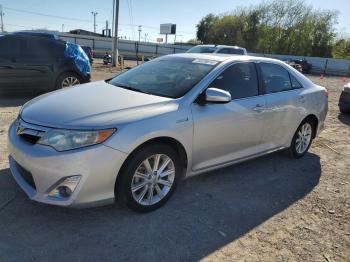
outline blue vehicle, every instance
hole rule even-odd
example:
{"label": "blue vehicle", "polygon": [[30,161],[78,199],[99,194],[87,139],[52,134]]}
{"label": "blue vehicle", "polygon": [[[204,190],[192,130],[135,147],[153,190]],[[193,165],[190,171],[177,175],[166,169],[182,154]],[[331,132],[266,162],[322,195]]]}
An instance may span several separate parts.
{"label": "blue vehicle", "polygon": [[39,91],[43,92],[51,91],[62,88],[88,82],[90,81],[90,66],[89,59],[79,45],[56,39],[52,34],[25,32],[9,34],[0,37],[0,93],[11,93],[16,92],[31,93]]}

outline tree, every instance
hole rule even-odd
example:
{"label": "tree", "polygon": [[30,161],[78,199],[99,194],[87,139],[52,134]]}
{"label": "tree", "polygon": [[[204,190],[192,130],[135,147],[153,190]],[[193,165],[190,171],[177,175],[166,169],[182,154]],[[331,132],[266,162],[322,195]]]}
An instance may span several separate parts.
{"label": "tree", "polygon": [[202,42],[204,43],[208,43],[214,40],[209,33],[212,28],[214,24],[218,19],[218,17],[213,14],[208,14],[208,15],[201,19],[201,20],[197,25],[197,39]]}
{"label": "tree", "polygon": [[[330,57],[333,55],[342,56],[347,54],[347,42],[335,42],[336,32],[334,27],[337,22],[338,13],[330,10],[316,10],[306,4],[301,0],[273,0],[248,8],[235,9],[235,11],[221,15],[210,14],[201,19],[197,27],[197,39],[204,43],[216,44],[239,45],[245,47],[248,51],[253,52],[300,55],[303,56],[311,56]],[[332,52],[333,48],[337,48],[336,51]],[[340,48],[346,48],[342,52]]]}
{"label": "tree", "polygon": [[343,59],[350,59],[350,38],[346,39],[339,39],[335,42],[333,47],[332,54],[334,58]]}

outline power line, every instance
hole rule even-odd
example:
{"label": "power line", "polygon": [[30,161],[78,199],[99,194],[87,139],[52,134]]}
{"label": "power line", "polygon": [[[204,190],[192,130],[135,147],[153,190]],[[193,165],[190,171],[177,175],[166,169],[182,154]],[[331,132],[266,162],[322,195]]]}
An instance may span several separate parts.
{"label": "power line", "polygon": [[4,9],[10,10],[16,12],[26,13],[41,16],[46,17],[59,19],[66,20],[77,21],[82,22],[91,23],[91,20],[83,19],[73,18],[69,17],[59,16],[48,14],[36,12],[24,10],[12,8],[7,7],[3,6]]}
{"label": "power line", "polygon": [[[4,6],[1,7],[4,9],[9,10],[11,11],[24,13],[41,16],[51,18],[65,20],[76,21],[88,23],[91,23],[91,20],[86,19],[74,18],[49,14],[38,12],[29,11],[20,9],[12,8]],[[129,14],[131,17],[131,23],[129,24],[118,24],[121,26],[127,26],[132,27],[133,39],[134,37],[135,31],[135,27],[139,26],[134,24],[133,10],[132,7],[132,0],[127,0],[128,6],[130,10]],[[143,28],[146,28],[159,31],[159,27],[157,27],[146,25],[142,25]],[[178,33],[187,34],[195,34],[195,32],[183,31],[177,31]],[[98,23],[104,23],[104,21],[95,21]]]}

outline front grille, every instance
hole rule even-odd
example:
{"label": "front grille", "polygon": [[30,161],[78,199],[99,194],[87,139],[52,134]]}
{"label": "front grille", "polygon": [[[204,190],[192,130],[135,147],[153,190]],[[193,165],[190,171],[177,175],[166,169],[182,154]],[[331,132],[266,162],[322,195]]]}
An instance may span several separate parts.
{"label": "front grille", "polygon": [[16,166],[18,171],[19,171],[19,173],[24,180],[34,189],[36,189],[36,187],[32,174],[16,162]]}
{"label": "front grille", "polygon": [[27,123],[20,119],[17,122],[16,132],[18,136],[27,142],[33,144],[37,143],[39,139],[43,136],[46,131],[47,130],[43,127],[38,126]]}
{"label": "front grille", "polygon": [[20,137],[26,141],[32,144],[38,143],[36,142],[41,138],[38,136],[27,134],[20,134]]}

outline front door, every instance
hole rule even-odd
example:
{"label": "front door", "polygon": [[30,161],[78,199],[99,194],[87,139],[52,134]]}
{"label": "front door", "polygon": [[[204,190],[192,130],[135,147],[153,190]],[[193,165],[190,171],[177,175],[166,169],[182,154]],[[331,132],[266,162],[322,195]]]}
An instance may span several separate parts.
{"label": "front door", "polygon": [[265,105],[264,97],[259,94],[257,73],[255,64],[250,62],[237,63],[230,66],[212,82],[209,86],[225,90],[230,92],[232,97],[232,101],[225,104],[212,104],[200,105],[193,102],[192,111],[194,124],[193,153],[193,170],[195,171],[247,157],[263,151],[261,147],[261,140],[264,121],[262,116]]}

